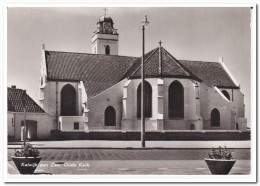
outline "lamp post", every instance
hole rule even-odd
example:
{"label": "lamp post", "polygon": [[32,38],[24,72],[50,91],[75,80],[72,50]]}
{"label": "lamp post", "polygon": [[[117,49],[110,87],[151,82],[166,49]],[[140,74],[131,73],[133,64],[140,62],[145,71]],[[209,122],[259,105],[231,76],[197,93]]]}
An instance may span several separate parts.
{"label": "lamp post", "polygon": [[145,46],[145,27],[146,29],[149,23],[147,19],[147,15],[146,14],[145,19],[142,23],[142,56],[141,73],[141,137],[142,147],[145,147],[145,121],[144,104],[144,90],[145,92],[144,85],[144,62]]}
{"label": "lamp post", "polygon": [[24,121],[23,125],[24,124],[23,132],[23,136],[24,148],[26,144],[26,142],[27,133],[26,130],[27,130],[26,127],[26,99],[25,101],[26,97],[26,90],[24,90],[22,94],[22,101],[24,113]]}

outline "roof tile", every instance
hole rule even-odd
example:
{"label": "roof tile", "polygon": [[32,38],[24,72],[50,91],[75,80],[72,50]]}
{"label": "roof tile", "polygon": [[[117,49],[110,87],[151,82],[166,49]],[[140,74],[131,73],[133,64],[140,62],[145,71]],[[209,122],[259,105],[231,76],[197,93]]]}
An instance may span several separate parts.
{"label": "roof tile", "polygon": [[[22,98],[23,92],[24,90],[13,88],[9,88],[8,86],[8,111],[15,112],[21,112],[25,111],[23,109]],[[43,109],[36,103],[34,101],[30,96],[26,94],[25,100],[26,102],[26,110],[27,112],[38,113],[45,113]]]}
{"label": "roof tile", "polygon": [[225,87],[234,88],[238,88],[227,73],[219,62],[213,62],[195,61],[183,60],[179,60],[179,62],[185,66],[187,68],[196,76],[202,80],[202,81],[210,86]]}
{"label": "roof tile", "polygon": [[119,82],[125,73],[133,64],[137,57],[132,57],[112,55],[89,54],[83,53],[61,52],[52,51],[45,51],[46,56],[47,68],[48,80],[52,80],[83,81],[88,97],[93,97],[112,86]]}

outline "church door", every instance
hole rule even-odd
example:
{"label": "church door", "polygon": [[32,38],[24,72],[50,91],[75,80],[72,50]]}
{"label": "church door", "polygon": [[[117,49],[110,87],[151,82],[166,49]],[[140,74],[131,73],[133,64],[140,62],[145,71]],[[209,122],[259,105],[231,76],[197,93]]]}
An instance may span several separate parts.
{"label": "church door", "polygon": [[68,84],[63,87],[61,91],[61,116],[75,116],[76,114],[76,92],[75,88],[71,85]]}

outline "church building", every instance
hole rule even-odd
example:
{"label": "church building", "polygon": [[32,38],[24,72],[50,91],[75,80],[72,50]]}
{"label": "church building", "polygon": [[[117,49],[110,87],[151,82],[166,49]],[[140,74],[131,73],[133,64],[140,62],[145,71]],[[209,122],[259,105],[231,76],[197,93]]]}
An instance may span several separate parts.
{"label": "church building", "polygon": [[[92,53],[84,53],[49,51],[43,47],[40,80],[40,105],[44,111],[54,118],[54,129],[59,131],[70,132],[80,131],[84,132],[95,131],[141,131],[141,57],[125,56],[118,55],[118,48],[119,34],[111,17],[104,15],[99,19],[96,30],[92,38]],[[240,92],[240,87],[226,66],[221,57],[218,62],[179,60],[174,57],[171,51],[164,48],[160,42],[158,46],[144,55],[145,80],[144,85],[145,89],[144,110],[146,131],[195,130],[247,130],[247,125],[245,115],[244,95]]]}

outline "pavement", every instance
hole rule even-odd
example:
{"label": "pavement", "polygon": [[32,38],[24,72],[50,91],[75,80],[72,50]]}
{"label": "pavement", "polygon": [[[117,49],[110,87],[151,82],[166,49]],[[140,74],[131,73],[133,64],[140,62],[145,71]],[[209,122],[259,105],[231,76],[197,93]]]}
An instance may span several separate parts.
{"label": "pavement", "polygon": [[[65,141],[33,141],[29,143],[32,143],[35,147],[40,148],[55,148],[53,149],[62,148],[142,148],[141,146],[141,142],[139,141],[121,141],[91,140],[67,140]],[[228,148],[251,148],[251,141],[146,141],[146,148],[209,148],[221,146],[225,146]],[[20,142],[10,142],[8,145],[8,149],[18,148],[24,143]]]}
{"label": "pavement", "polygon": [[[40,155],[42,159],[34,174],[69,175],[76,175],[85,174],[89,175],[96,174],[118,174],[141,175],[209,175],[211,174],[204,160],[205,157],[207,157],[208,149],[74,149],[70,149],[40,149]],[[234,175],[245,175],[250,174],[250,157],[251,153],[250,149],[232,149],[233,157],[237,160],[230,173]],[[11,175],[19,174],[11,158],[14,152],[14,149],[8,149],[8,173]]]}

